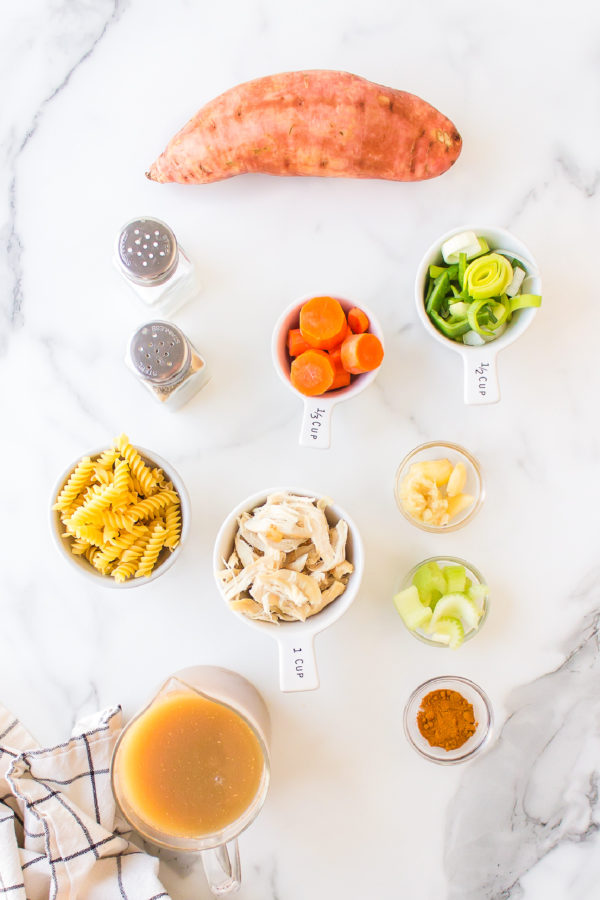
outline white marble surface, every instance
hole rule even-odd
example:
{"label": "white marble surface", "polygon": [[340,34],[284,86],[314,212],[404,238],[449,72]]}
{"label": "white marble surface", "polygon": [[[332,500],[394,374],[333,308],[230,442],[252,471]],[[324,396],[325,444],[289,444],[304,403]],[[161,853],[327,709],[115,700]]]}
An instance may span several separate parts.
{"label": "white marble surface", "polygon": [[[2,699],[43,743],[60,740],[80,713],[119,701],[131,715],[167,673],[202,661],[230,666],[253,680],[267,699],[273,722],[273,783],[266,807],[242,840],[245,900],[289,900],[410,896],[412,900],[593,900],[599,879],[598,526],[598,313],[600,11],[591,2],[403,4],[306,0],[294,6],[268,0],[222,4],[147,0],[24,0],[3,10],[1,148],[0,372],[2,377]],[[343,69],[421,95],[455,120],[465,147],[454,170],[423,184],[245,177],[198,188],[148,183],[143,172],[171,135],[202,103],[241,80],[299,67]],[[220,602],[211,575],[211,549],[220,520],[246,495],[277,483],[303,484],[334,497],[359,522],[368,556],[360,597],[342,620],[316,640],[322,687],[314,693],[287,695],[278,692],[275,645],[242,626]],[[179,561],[165,577],[139,590],[119,592],[92,587],[57,556],[48,532],[49,495],[55,478],[69,461],[123,431],[171,461],[184,477],[193,500],[192,531]],[[420,255],[437,235],[468,220],[509,227],[532,248],[543,275],[544,305],[529,331],[500,357],[501,403],[488,409],[463,407],[460,360],[424,334],[413,309],[412,284]],[[156,406],[122,365],[126,338],[146,313],[111,266],[112,243],[122,222],[144,212],[167,219],[202,272],[204,292],[175,317],[210,362],[213,381],[191,404],[173,416]],[[374,308],[385,330],[387,358],[373,387],[334,413],[332,450],[322,453],[297,447],[300,407],[271,368],[269,344],[273,322],[291,299],[312,291],[340,293]],[[492,611],[481,635],[454,654],[424,646],[407,635],[390,602],[394,580],[416,562],[441,551],[474,561],[492,586]],[[407,525],[395,507],[392,489],[395,467],[411,446],[435,437],[462,442],[480,458],[489,489],[485,506],[473,524],[455,534],[431,537]],[[401,712],[409,692],[429,675],[460,673],[480,683],[493,699],[497,740],[486,756],[463,768],[438,768],[418,758],[403,738]],[[209,896],[200,868],[189,860],[165,860],[161,872],[174,900]]]}

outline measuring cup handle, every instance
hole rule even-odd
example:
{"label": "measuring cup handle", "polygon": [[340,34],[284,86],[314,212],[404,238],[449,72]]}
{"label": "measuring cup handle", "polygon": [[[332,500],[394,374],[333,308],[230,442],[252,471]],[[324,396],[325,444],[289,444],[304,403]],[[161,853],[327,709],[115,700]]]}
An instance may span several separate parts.
{"label": "measuring cup handle", "polygon": [[319,681],[314,650],[314,639],[312,635],[305,637],[300,637],[295,640],[284,637],[278,637],[279,651],[279,661],[280,689],[284,692],[306,691],[315,689],[319,687]]}
{"label": "measuring cup handle", "polygon": [[[237,892],[241,885],[241,872],[238,841],[235,839],[228,844],[221,845],[213,849],[201,851],[202,863],[211,892],[216,896],[220,896]],[[229,852],[231,848],[231,857]]]}
{"label": "measuring cup handle", "polygon": [[487,345],[481,348],[481,353],[477,356],[469,352],[463,354],[464,372],[464,400],[467,405],[475,405],[492,404],[500,401],[500,393],[497,373],[496,352],[492,352]]}
{"label": "measuring cup handle", "polygon": [[320,449],[327,449],[330,445],[330,425],[332,409],[334,404],[329,400],[325,400],[316,396],[315,398],[305,398],[303,416],[299,440],[300,446],[308,446]]}

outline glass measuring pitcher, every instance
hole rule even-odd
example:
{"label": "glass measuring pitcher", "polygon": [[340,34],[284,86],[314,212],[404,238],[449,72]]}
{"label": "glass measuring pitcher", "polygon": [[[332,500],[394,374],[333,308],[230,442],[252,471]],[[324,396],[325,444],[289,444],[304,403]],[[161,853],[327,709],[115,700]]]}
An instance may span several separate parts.
{"label": "glass measuring pitcher", "polygon": [[239,890],[241,878],[237,837],[254,819],[263,805],[269,785],[269,716],[262,697],[245,678],[227,669],[209,666],[198,666],[178,671],[164,683],[150,703],[130,721],[119,737],[113,755],[111,776],[114,795],[123,815],[136,831],[151,843],[170,850],[199,852],[211,890],[216,896]]}

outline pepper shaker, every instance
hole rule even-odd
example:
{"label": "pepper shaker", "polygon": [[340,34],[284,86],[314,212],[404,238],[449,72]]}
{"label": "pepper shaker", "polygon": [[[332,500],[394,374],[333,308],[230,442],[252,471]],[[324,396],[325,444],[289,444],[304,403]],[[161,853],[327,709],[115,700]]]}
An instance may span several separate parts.
{"label": "pepper shaker", "polygon": [[156,320],[141,326],[131,338],[125,360],[127,366],[153,395],[155,400],[166,405],[172,410],[178,409],[208,382],[209,377],[205,361],[181,330],[171,322]]}
{"label": "pepper shaker", "polygon": [[122,229],[118,237],[114,262],[118,270],[139,297],[149,307],[163,315],[171,315],[198,291],[199,287],[193,265],[180,246],[171,228],[160,219],[141,217],[128,222]]}

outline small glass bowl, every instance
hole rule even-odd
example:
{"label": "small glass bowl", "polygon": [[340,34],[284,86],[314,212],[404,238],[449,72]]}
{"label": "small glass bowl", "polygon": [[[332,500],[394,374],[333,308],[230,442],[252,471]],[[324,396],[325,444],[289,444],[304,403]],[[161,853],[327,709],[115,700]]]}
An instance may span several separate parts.
{"label": "small glass bowl", "polygon": [[[471,580],[473,584],[487,584],[479,570],[470,563],[460,558],[448,556],[436,556],[423,560],[413,567],[398,586],[398,590],[403,590],[409,587],[416,572],[421,566],[431,562],[437,562],[441,569],[451,565],[459,565],[465,568],[467,575]],[[404,626],[409,633],[424,643],[437,648],[448,648],[448,644],[434,639],[424,631],[420,629],[411,630],[402,619]],[[478,634],[487,618],[489,607],[489,595],[479,601],[482,614],[477,627],[465,633],[463,643]]]}
{"label": "small glass bowl", "polygon": [[[452,532],[462,527],[472,520],[482,505],[485,495],[485,490],[481,468],[476,458],[464,448],[454,443],[442,441],[434,441],[420,445],[412,450],[401,462],[396,472],[394,490],[396,501],[399,509],[407,521],[424,531],[432,533]],[[471,494],[474,498],[473,503],[462,511],[445,525],[439,526],[427,523],[415,518],[404,509],[400,495],[400,487],[401,483],[408,473],[410,466],[415,463],[434,460],[436,459],[447,459],[454,465],[460,462],[464,464],[467,474],[467,478],[463,493]]]}
{"label": "small glass bowl", "polygon": [[[404,710],[404,731],[409,742],[419,755],[432,762],[442,765],[453,765],[465,762],[480,754],[488,745],[492,734],[493,724],[493,713],[490,700],[482,689],[472,681],[459,676],[440,676],[428,680],[415,689],[409,698]],[[424,697],[431,692],[441,690],[454,690],[461,694],[468,702],[472,704],[477,725],[476,732],[459,748],[452,750],[431,746],[421,733],[417,723],[417,715]]]}

